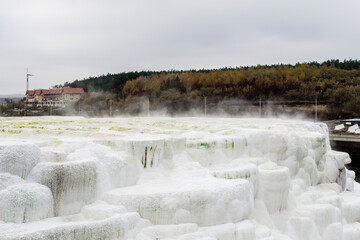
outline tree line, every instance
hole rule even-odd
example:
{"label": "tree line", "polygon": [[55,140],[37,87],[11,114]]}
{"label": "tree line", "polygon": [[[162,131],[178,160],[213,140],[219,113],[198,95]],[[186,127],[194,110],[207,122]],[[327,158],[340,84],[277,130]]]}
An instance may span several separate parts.
{"label": "tree line", "polygon": [[82,80],[77,80],[71,83],[66,83],[62,86],[83,87],[87,93],[84,97],[83,101],[89,104],[94,104],[106,108],[111,100],[115,107],[121,108],[133,99],[145,97],[153,104],[161,102],[170,102],[182,101],[187,99],[200,100],[206,97],[220,100],[238,98],[250,101],[256,101],[260,97],[264,100],[281,100],[289,102],[297,102],[302,103],[313,102],[316,97],[319,103],[326,105],[326,113],[329,118],[360,117],[360,60],[329,60],[321,63],[315,62],[294,64],[261,65],[245,67],[180,71],[153,71],[131,72],[115,74],[109,74],[97,77],[92,77]]}

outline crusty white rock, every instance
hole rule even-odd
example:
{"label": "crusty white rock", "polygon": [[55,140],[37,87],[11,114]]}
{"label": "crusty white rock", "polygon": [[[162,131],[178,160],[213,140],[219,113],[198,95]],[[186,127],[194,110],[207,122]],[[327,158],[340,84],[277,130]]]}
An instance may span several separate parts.
{"label": "crusty white rock", "polygon": [[53,200],[52,195],[50,189],[45,186],[35,183],[26,183],[20,184],[12,185],[0,191],[0,221],[18,223],[22,223],[39,220],[44,218],[53,217]]}
{"label": "crusty white rock", "polygon": [[238,240],[283,239],[306,240],[359,239],[360,203],[360,185],[354,181],[355,173],[345,168],[351,161],[348,154],[331,150],[326,124],[301,121],[273,119],[195,118],[109,118],[35,117],[30,118],[1,118],[0,122],[7,130],[0,133],[0,239],[130,239],[134,240],[159,239],[231,239]]}

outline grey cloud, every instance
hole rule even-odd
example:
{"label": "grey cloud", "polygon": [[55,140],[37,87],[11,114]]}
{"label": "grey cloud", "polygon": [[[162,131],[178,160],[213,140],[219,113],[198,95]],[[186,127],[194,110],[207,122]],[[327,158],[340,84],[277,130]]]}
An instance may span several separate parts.
{"label": "grey cloud", "polygon": [[73,1],[37,0],[0,1],[0,94],[25,92],[25,74],[27,66],[35,75],[31,81],[31,87],[44,88],[67,81],[109,73],[116,73],[124,71],[211,68],[245,65],[283,63],[293,63],[305,61],[321,61],[331,58],[359,58],[360,50],[360,29],[356,27],[360,17],[357,11],[360,7],[360,2],[353,0],[336,1],[332,0],[305,1],[285,0],[247,0],[243,1],[229,0],[222,1],[208,0],[186,0],[180,1],[158,0],[126,0],[122,1],[108,0],[77,0]]}

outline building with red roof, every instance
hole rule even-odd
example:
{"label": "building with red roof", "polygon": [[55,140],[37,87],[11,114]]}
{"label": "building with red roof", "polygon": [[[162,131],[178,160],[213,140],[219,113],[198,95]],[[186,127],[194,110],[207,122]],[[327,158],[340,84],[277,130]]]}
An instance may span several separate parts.
{"label": "building with red roof", "polygon": [[26,93],[26,103],[29,104],[34,104],[35,100],[34,95],[35,91],[33,90],[27,90]]}
{"label": "building with red roof", "polygon": [[80,100],[81,96],[84,92],[83,88],[74,88],[66,87],[64,88],[42,89],[28,90],[26,93],[26,102],[28,106],[46,106],[63,107],[68,104],[77,102]]}

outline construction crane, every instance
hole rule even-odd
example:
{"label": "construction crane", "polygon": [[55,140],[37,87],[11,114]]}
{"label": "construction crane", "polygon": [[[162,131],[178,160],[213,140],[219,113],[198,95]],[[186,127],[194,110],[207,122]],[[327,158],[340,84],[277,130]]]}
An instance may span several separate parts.
{"label": "construction crane", "polygon": [[28,72],[28,68],[27,70],[27,75],[26,73],[27,81],[27,92],[29,89],[29,76],[35,76],[33,74],[29,74]]}

